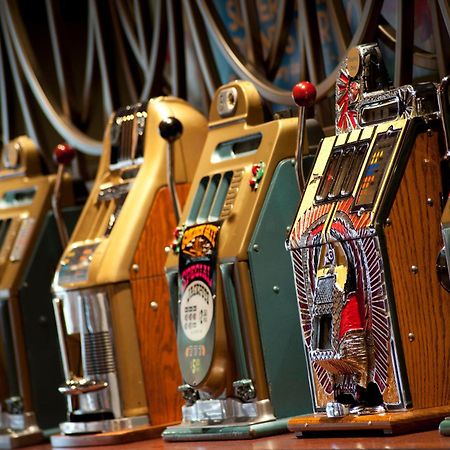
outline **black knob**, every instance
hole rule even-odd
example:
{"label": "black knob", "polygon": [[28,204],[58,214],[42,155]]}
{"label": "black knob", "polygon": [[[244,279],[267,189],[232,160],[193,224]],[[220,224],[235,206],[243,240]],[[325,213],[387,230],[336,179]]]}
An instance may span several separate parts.
{"label": "black knob", "polygon": [[174,117],[167,117],[160,122],[159,127],[159,131],[162,138],[171,143],[177,140],[181,135],[183,131],[183,127],[180,121]]}

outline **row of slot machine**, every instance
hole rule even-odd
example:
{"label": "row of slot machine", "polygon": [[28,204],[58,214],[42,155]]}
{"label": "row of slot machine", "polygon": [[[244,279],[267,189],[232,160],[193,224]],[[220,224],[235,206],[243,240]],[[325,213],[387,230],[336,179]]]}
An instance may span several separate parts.
{"label": "row of slot machine", "polygon": [[300,113],[270,113],[252,83],[237,80],[219,88],[212,101],[208,120],[182,99],[162,97],[116,110],[107,126],[96,179],[82,211],[73,205],[70,177],[63,170],[74,154],[68,146],[58,148],[58,175],[43,174],[37,150],[29,138],[18,137],[3,148],[0,179],[0,449],[30,445],[50,435],[53,447],[105,445],[162,436],[169,441],[244,439],[291,431],[299,437],[337,431],[400,433],[439,426],[445,435],[450,428],[445,418],[450,412],[450,285],[447,260],[450,256],[450,218],[448,162],[450,130],[448,80],[392,88],[377,44],[355,46],[342,64],[336,84],[336,134],[325,137],[316,120],[308,118],[316,92],[310,83],[299,83],[292,92]]}

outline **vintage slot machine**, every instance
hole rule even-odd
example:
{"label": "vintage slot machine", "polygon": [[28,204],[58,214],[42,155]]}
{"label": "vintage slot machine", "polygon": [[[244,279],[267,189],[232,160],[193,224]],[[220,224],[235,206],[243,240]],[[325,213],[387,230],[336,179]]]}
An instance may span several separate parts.
{"label": "vintage slot machine", "polygon": [[[201,440],[250,438],[287,431],[287,417],[311,410],[304,356],[300,347],[300,331],[292,298],[295,294],[290,262],[284,248],[287,227],[292,221],[299,196],[293,151],[297,134],[297,119],[293,117],[273,119],[253,85],[249,82],[235,81],[218,89],[211,104],[207,139],[172,246],[174,252],[167,258],[166,269],[177,327],[178,357],[184,383],[179,388],[185,400],[182,423],[164,430],[163,437],[167,440]],[[310,148],[318,128],[308,121]],[[312,155],[304,157],[312,161]]]}
{"label": "vintage slot machine", "polygon": [[[52,436],[52,446],[63,447],[120,443],[159,435],[165,426],[179,420],[179,401],[171,394],[181,380],[176,360],[175,331],[171,322],[164,275],[164,241],[170,239],[176,221],[170,198],[179,190],[180,202],[193,174],[206,132],[206,119],[183,100],[172,97],[158,97],[147,102],[121,108],[112,117],[106,129],[102,154],[95,183],[68,245],[60,261],[53,283],[55,309],[65,380],[59,391],[67,397],[67,420],[60,424],[61,434]],[[160,135],[160,124],[162,135],[171,142],[169,146]],[[171,188],[168,194],[167,178]]]}
{"label": "vintage slot machine", "polygon": [[292,419],[288,426],[299,435],[323,431],[366,430],[388,434],[406,432],[434,426],[450,411],[449,371],[450,363],[447,358],[450,345],[450,295],[441,270],[441,222],[442,200],[448,194],[448,174],[443,146],[442,109],[438,105],[443,98],[439,85],[427,82],[392,88],[388,80],[379,48],[374,43],[353,48],[342,66],[336,84],[336,135],[323,139],[287,242],[291,254],[296,282],[296,291],[315,414]]}
{"label": "vintage slot machine", "polygon": [[[1,151],[0,184],[0,448],[14,448],[31,444],[42,440],[43,433],[56,427],[64,415],[64,403],[55,393],[60,364],[57,352],[57,335],[51,307],[51,272],[55,268],[62,251],[51,209],[52,197],[57,177],[53,174],[47,175],[37,146],[31,139],[25,136],[21,136],[6,144]],[[61,171],[58,180],[61,205],[73,203],[71,179]],[[66,214],[66,219],[76,217],[76,210]],[[44,364],[47,370],[42,370]]]}

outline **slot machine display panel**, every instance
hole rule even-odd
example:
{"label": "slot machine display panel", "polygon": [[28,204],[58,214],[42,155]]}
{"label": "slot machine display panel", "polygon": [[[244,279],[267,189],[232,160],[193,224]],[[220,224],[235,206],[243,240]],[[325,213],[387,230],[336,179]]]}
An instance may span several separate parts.
{"label": "slot machine display panel", "polygon": [[[53,284],[57,314],[63,319],[60,334],[64,339],[61,348],[68,358],[68,371],[76,384],[109,384],[97,392],[84,392],[76,398],[76,408],[69,406],[68,420],[60,425],[63,434],[52,437],[52,446],[96,445],[157,436],[167,424],[179,419],[179,408],[172,406],[166,392],[180,382],[174,349],[175,334],[168,319],[169,307],[159,278],[163,277],[163,264],[158,265],[158,248],[153,239],[163,239],[159,232],[175,223],[171,207],[160,200],[167,197],[166,143],[159,134],[158,127],[162,120],[172,116],[176,117],[183,123],[183,135],[174,145],[175,172],[174,177],[180,191],[190,182],[206,128],[206,120],[184,101],[173,97],[158,97],[146,103],[122,108],[114,114],[105,132],[104,149],[94,186],[57,270]],[[158,308],[151,308],[147,295],[159,286]],[[163,335],[166,345],[158,345]],[[169,241],[171,232],[164,237]],[[160,367],[155,361],[164,362]]]}
{"label": "slot machine display panel", "polygon": [[[436,260],[442,246],[440,231],[440,199],[443,191],[441,161],[443,153],[436,86],[432,83],[404,87],[366,96],[355,109],[358,126],[351,131],[338,130],[339,134],[323,140],[288,240],[296,280],[298,305],[316,415],[292,419],[288,426],[299,435],[320,431],[353,430],[380,430],[388,434],[405,432],[434,426],[447,414],[449,401],[445,378],[448,371],[441,353],[450,344],[448,333],[448,292],[440,285],[436,272]],[[346,149],[353,153],[353,162],[346,163]],[[377,107],[388,111],[374,112]],[[432,329],[424,323],[434,323]]]}
{"label": "slot machine display panel", "polygon": [[[251,82],[237,81],[219,88],[212,102],[207,139],[178,228],[179,233],[173,245],[177,254],[169,255],[166,268],[177,326],[178,358],[184,382],[180,389],[185,400],[182,424],[164,430],[163,437],[167,440],[202,440],[251,438],[286,431],[286,417],[310,410],[304,358],[300,346],[299,328],[295,318],[295,308],[289,300],[295,294],[289,259],[284,256],[284,237],[299,197],[293,159],[297,130],[295,117],[268,121],[259,96]],[[289,395],[284,389],[289,383]]]}

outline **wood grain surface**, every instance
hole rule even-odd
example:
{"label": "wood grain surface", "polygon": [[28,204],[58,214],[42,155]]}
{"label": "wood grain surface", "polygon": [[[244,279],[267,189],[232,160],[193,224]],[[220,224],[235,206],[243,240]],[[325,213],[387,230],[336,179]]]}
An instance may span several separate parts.
{"label": "wood grain surface", "polygon": [[[130,270],[130,274],[133,299],[147,399],[151,425],[157,425],[180,421],[181,415],[182,398],[177,389],[182,382],[177,359],[175,326],[171,317],[169,303],[169,293],[164,271],[164,266],[167,255],[164,249],[171,241],[176,224],[168,189],[164,187],[158,191],[147,219],[133,262],[139,266],[139,271]],[[190,186],[186,184],[176,187],[182,205],[184,204]]]}
{"label": "wood grain surface", "polygon": [[432,408],[425,408],[418,410],[392,412],[383,414],[363,415],[359,416],[355,415],[351,415],[338,419],[329,419],[323,414],[318,414],[306,416],[300,416],[289,420],[289,429],[296,433],[312,433],[332,431],[337,433],[350,430],[355,433],[376,432],[380,432],[386,434],[401,434],[410,432],[434,429],[438,428],[439,424],[446,416],[450,415],[450,406]]}
{"label": "wood grain surface", "polygon": [[[164,187],[159,190],[156,195],[149,213],[134,256],[133,264],[139,265],[139,271],[130,270],[130,279],[134,279],[160,275],[164,272],[164,267],[167,256],[164,248],[171,243],[173,239],[173,233],[177,224],[175,218],[168,188]],[[177,186],[178,197],[182,208],[186,200],[190,188],[190,184],[181,184]]]}
{"label": "wood grain surface", "polygon": [[[176,388],[183,383],[178,366],[175,327],[170,314],[169,301],[169,294],[165,276],[159,275],[154,277],[136,280],[132,284],[132,290],[135,307],[142,365],[144,373],[144,379],[151,425],[165,424],[181,420],[181,407],[183,403],[181,395]],[[157,303],[157,308],[153,309],[150,305],[152,301]]]}
{"label": "wood grain surface", "polygon": [[124,430],[113,432],[73,435],[64,435],[60,434],[51,436],[51,443],[54,448],[66,448],[91,447],[98,448],[98,446],[105,446],[114,445],[114,448],[119,448],[117,444],[123,444],[133,442],[146,440],[159,437],[165,427],[163,426],[144,426],[128,430]]}
{"label": "wood grain surface", "polygon": [[[441,186],[440,157],[437,132],[430,135],[423,133],[417,139],[389,215],[391,226],[385,228],[385,233],[397,315],[404,354],[413,408],[423,408],[450,404],[450,294],[440,286],[435,269],[437,256],[443,244],[440,232],[440,219],[441,215],[440,200]],[[417,274],[412,267],[417,266]]]}
{"label": "wood grain surface", "polygon": [[[337,450],[348,449],[450,449],[450,437],[441,436],[436,430],[426,432],[387,437],[367,436],[339,436],[311,438],[296,438],[292,433],[266,438],[244,441],[185,442],[165,442],[160,438],[113,446],[103,446],[102,449],[109,450],[160,450],[220,450],[224,449],[247,450],[306,450],[329,449]],[[27,447],[27,450],[51,450],[50,443]],[[98,450],[100,447],[84,447],[85,450]]]}

